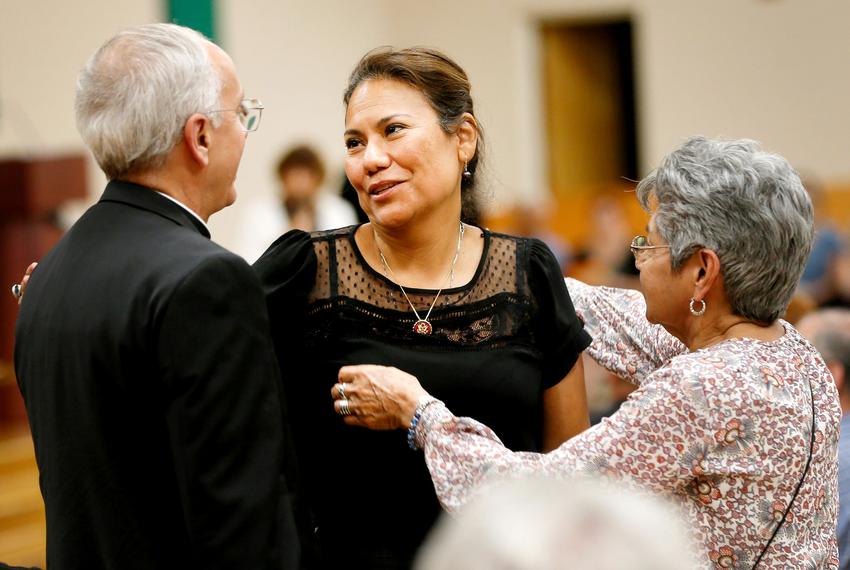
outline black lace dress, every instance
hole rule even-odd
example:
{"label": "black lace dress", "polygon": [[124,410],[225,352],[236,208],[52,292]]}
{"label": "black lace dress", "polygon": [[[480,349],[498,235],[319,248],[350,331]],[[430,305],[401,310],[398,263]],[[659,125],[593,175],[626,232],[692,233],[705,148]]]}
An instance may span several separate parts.
{"label": "black lace dress", "polygon": [[[542,445],[542,392],[562,380],[591,340],[577,318],[559,268],[548,247],[536,240],[478,231],[485,242],[482,257],[474,277],[467,285],[442,291],[430,318],[434,332],[427,337],[412,331],[415,317],[397,285],[367,265],[353,238],[356,226],[325,232],[291,231],[279,238],[254,265],[266,292],[275,348],[277,352],[307,498],[313,512],[323,568],[407,568],[440,510],[422,455],[407,448],[405,431],[381,432],[346,426],[334,412],[330,392],[342,365],[366,363],[395,366],[418,377],[424,388],[459,415],[472,417],[491,427],[511,450],[539,451]],[[406,289],[412,302],[426,312],[437,291]]]}

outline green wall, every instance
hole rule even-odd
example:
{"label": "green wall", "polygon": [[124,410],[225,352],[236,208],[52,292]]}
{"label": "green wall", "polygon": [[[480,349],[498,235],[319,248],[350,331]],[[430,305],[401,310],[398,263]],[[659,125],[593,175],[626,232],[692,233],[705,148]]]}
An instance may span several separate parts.
{"label": "green wall", "polygon": [[215,8],[215,0],[166,0],[168,21],[194,29],[203,34],[211,40],[216,41],[218,36],[217,32]]}

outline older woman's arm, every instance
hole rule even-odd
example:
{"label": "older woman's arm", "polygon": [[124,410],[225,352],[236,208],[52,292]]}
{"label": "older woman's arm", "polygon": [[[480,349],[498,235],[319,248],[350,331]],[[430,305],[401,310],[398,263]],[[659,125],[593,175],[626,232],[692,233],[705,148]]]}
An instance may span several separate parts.
{"label": "older woman's arm", "polygon": [[[659,493],[668,493],[694,482],[693,459],[713,437],[705,406],[699,403],[691,393],[680,389],[680,375],[667,368],[653,373],[651,382],[638,389],[616,414],[570,440],[548,454],[513,452],[504,447],[492,430],[472,419],[455,417],[441,402],[432,402],[414,377],[394,368],[366,365],[341,368],[340,378],[355,415],[344,416],[345,423],[376,429],[408,428],[418,404],[421,413],[416,420],[413,440],[422,449],[440,501],[448,511],[460,508],[489,477],[510,477],[529,474],[549,476],[573,476],[577,474],[607,475]],[[336,386],[331,393],[338,397]],[[338,398],[334,406],[340,410]]]}
{"label": "older woman's arm", "polygon": [[686,352],[686,347],[662,327],[648,322],[645,315],[646,307],[643,296],[639,291],[607,287],[591,286],[572,278],[565,278],[566,283],[577,314],[585,322],[585,330],[594,338],[587,350],[588,354],[602,366],[623,379],[639,384],[644,378],[675,356]]}
{"label": "older woman's arm", "polygon": [[712,435],[706,428],[712,422],[704,421],[706,410],[691,400],[688,394],[677,388],[678,383],[668,371],[659,371],[646,388],[640,388],[618,413],[565,443],[556,450],[547,454],[512,452],[505,448],[489,428],[469,418],[456,418],[441,403],[435,403],[424,410],[416,426],[415,440],[423,450],[440,501],[447,510],[452,511],[462,506],[488,479],[529,475],[561,477],[580,475],[605,476],[628,481],[641,488],[664,494],[684,489],[694,481],[692,458],[699,454]]}

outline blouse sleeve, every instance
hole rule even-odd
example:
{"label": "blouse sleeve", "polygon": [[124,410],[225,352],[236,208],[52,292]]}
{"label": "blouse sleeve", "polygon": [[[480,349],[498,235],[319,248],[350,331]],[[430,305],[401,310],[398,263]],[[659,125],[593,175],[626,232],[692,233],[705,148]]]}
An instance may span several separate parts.
{"label": "blouse sleeve", "polygon": [[543,353],[543,383],[545,388],[552,387],[564,378],[590,343],[591,339],[577,316],[560,268],[550,249],[541,241],[532,238],[530,242],[529,261],[529,285],[536,310],[534,317],[534,326],[536,342]]}
{"label": "blouse sleeve", "polygon": [[278,345],[281,336],[288,330],[300,330],[300,322],[307,303],[308,296],[315,282],[317,262],[315,251],[309,234],[300,230],[291,230],[277,239],[254,264],[253,267],[260,280],[266,299],[273,337]]}
{"label": "blouse sleeve", "polygon": [[309,234],[300,230],[291,230],[278,238],[254,264],[254,268],[260,280],[266,299],[272,340],[278,361],[282,365],[291,358],[290,350],[300,342],[304,329],[303,323],[307,312],[307,301],[316,281],[316,254]]}
{"label": "blouse sleeve", "polygon": [[298,230],[291,230],[278,238],[253,265],[261,283],[268,309],[272,343],[281,372],[280,380],[282,389],[279,393],[283,418],[284,444],[288,452],[283,464],[284,479],[286,483],[286,501],[290,502],[295,518],[303,555],[308,558],[314,555],[314,525],[307,492],[309,485],[300,469],[303,446],[308,445],[311,440],[298,432],[299,426],[303,425],[304,406],[298,406],[302,399],[298,397],[300,392],[299,377],[291,373],[292,352],[298,350],[305,330],[304,322],[310,294],[316,281],[317,259],[312,239],[308,233]]}
{"label": "blouse sleeve", "polygon": [[547,454],[511,451],[504,447],[492,430],[470,418],[456,418],[442,403],[435,403],[424,410],[416,429],[416,441],[422,448],[440,502],[450,512],[459,509],[490,479],[525,476],[568,477],[583,475],[612,477],[653,492],[667,494],[676,490],[684,491],[694,478],[692,454],[712,436],[705,408],[692,401],[688,392],[678,389],[675,373],[666,368],[653,374],[653,382],[635,392],[616,414],[566,442],[557,449]]}
{"label": "blouse sleeve", "polygon": [[602,366],[618,376],[639,385],[647,376],[674,357],[688,351],[685,345],[666,331],[662,326],[649,323],[646,318],[646,305],[641,293],[634,290],[592,286],[568,277],[566,283],[575,304],[577,314],[584,321],[585,329],[594,337],[587,353]]}

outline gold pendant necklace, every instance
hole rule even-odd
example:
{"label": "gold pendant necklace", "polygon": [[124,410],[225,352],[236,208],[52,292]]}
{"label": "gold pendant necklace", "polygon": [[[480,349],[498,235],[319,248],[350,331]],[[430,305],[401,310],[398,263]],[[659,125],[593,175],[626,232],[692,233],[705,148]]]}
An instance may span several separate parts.
{"label": "gold pendant necklace", "polygon": [[[433,300],[424,319],[419,314],[402,285],[395,277],[378,243],[377,236],[373,228],[373,234],[376,247],[381,261],[387,274],[397,283],[401,291],[414,313],[417,319],[413,326],[413,331],[419,334],[428,335],[432,332],[433,328],[428,319],[443,289],[442,286],[438,291]],[[456,250],[452,260],[448,276],[448,283],[447,288],[451,288],[454,280],[454,271],[460,252],[465,229],[463,222],[460,222],[459,235]]]}

